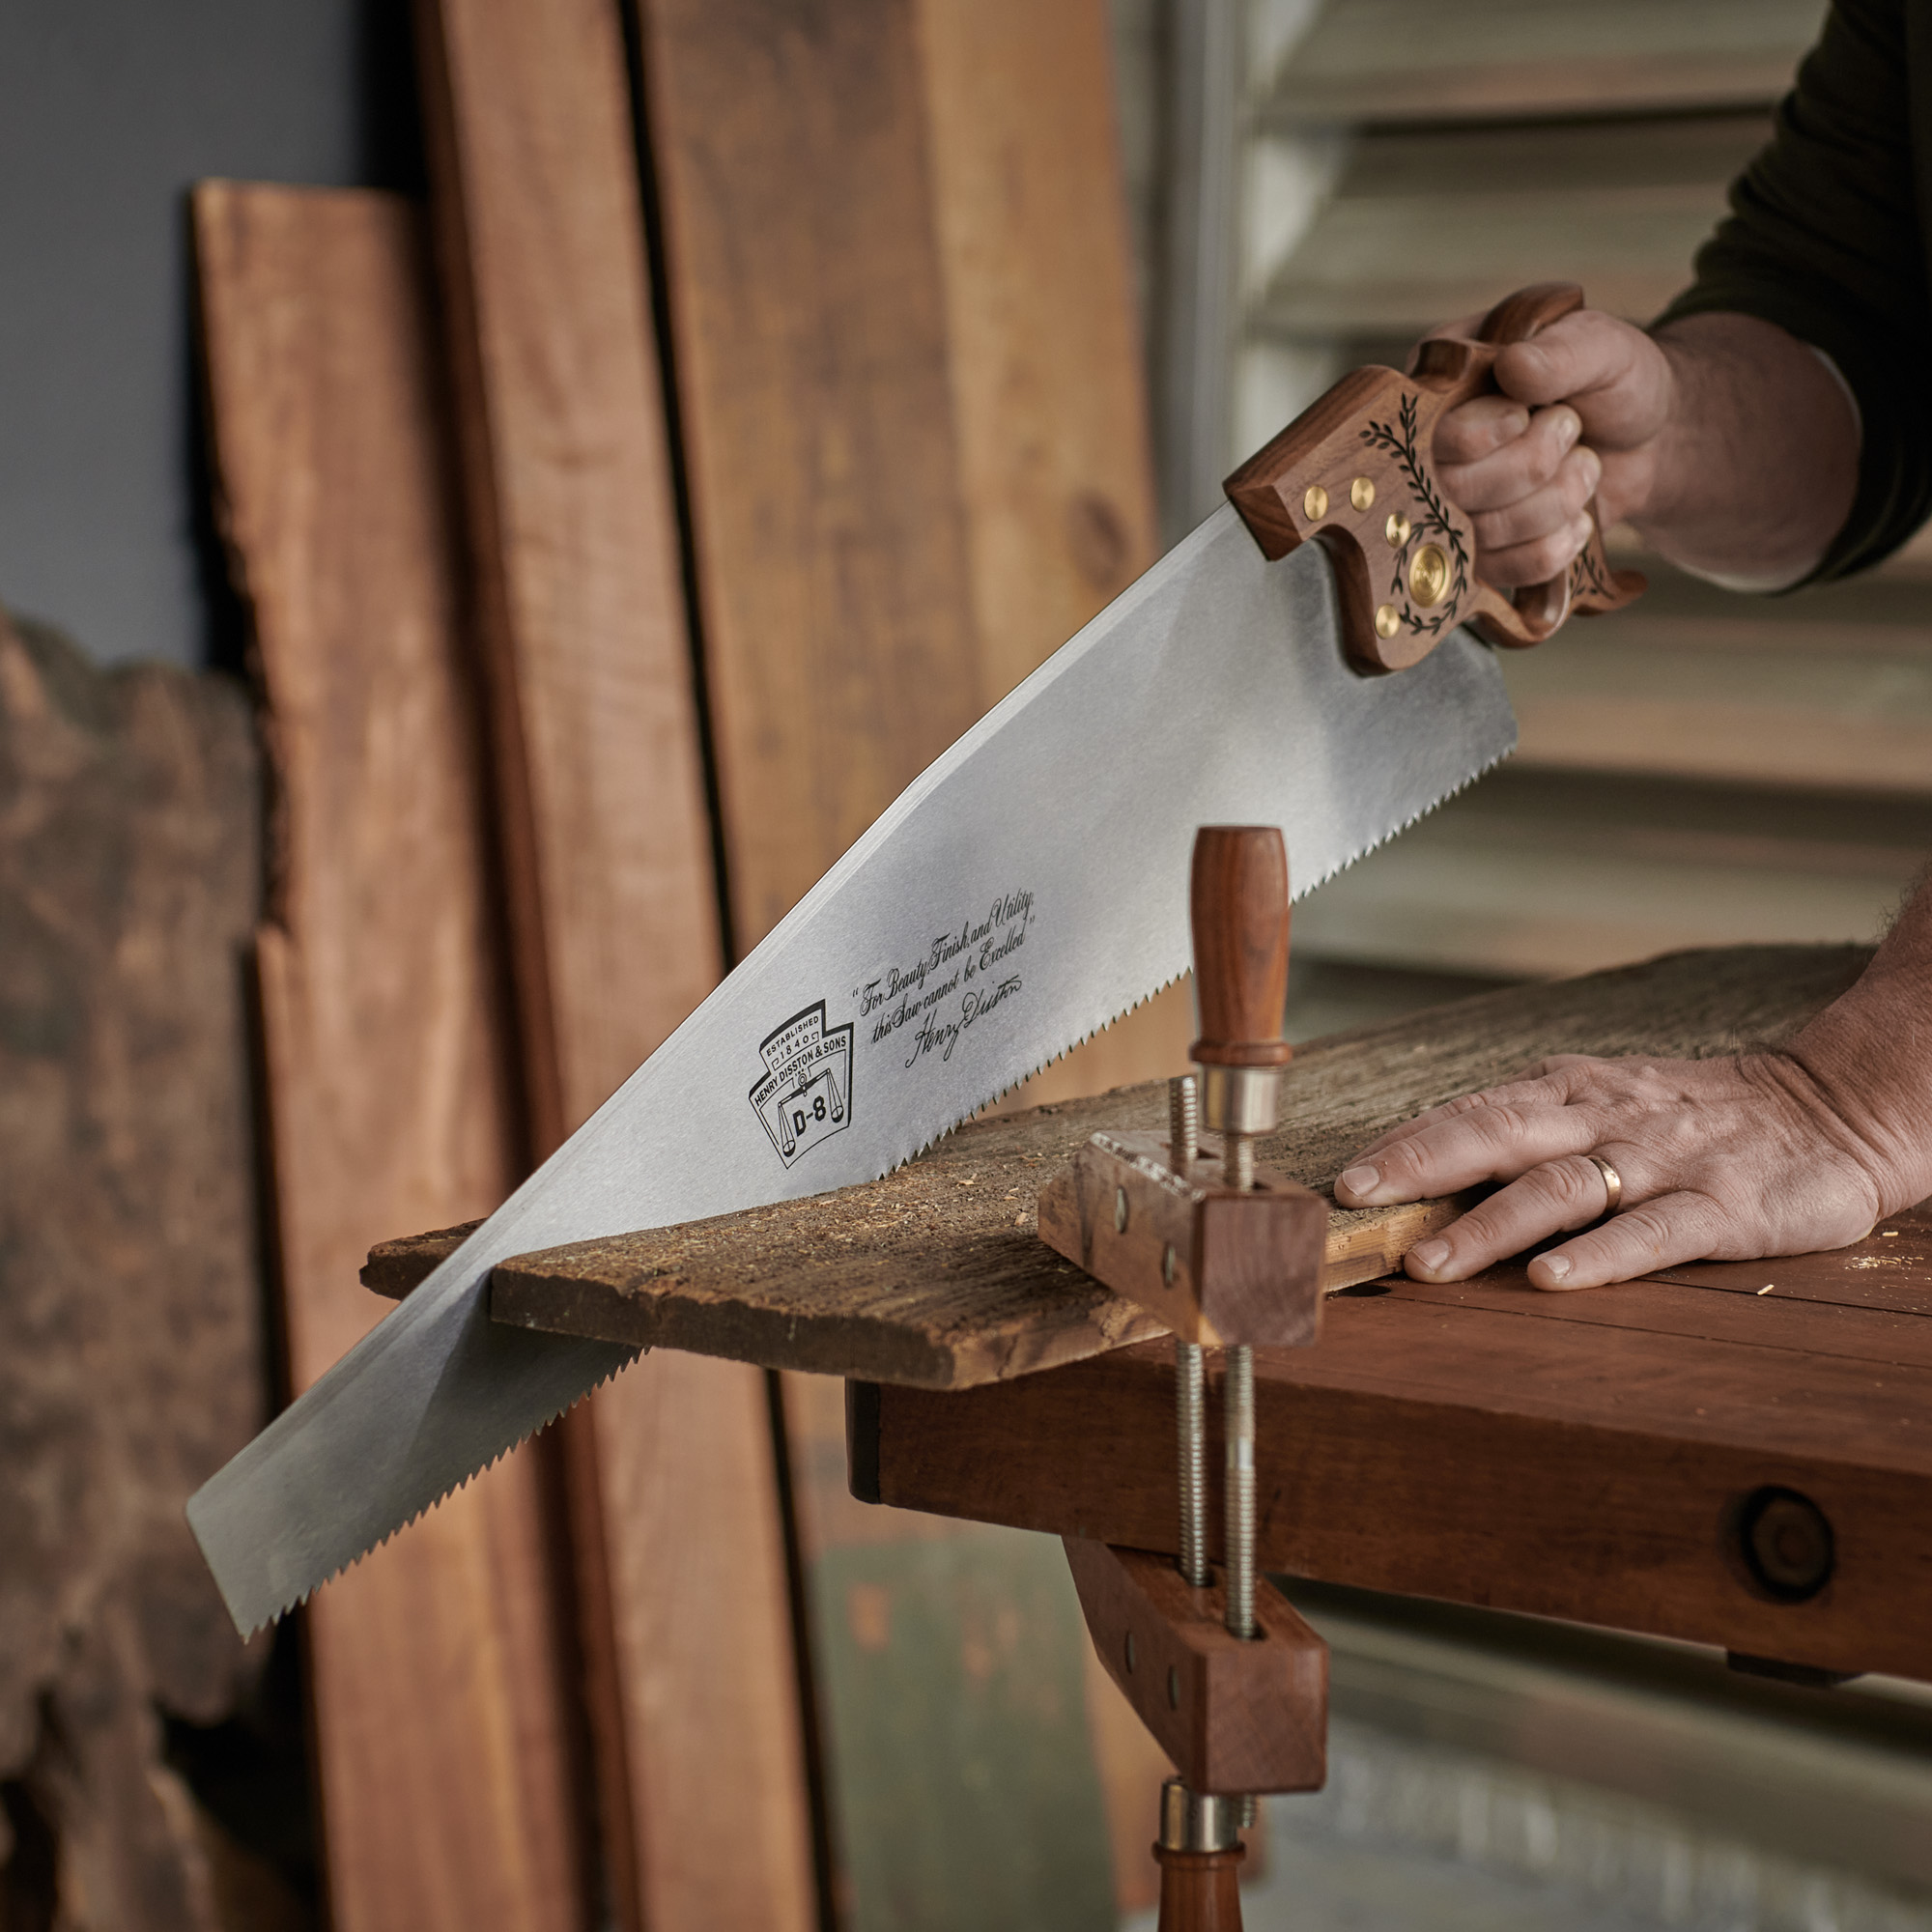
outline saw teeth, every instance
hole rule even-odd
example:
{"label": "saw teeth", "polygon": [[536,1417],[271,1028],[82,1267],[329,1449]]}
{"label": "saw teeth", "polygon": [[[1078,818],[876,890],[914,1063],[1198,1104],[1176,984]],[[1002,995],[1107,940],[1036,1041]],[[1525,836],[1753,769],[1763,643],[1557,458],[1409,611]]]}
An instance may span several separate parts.
{"label": "saw teeth", "polygon": [[370,1546],[282,1605],[262,1621],[240,1633],[245,1642],[281,1621],[295,1609],[307,1604],[317,1591],[361,1565],[366,1559],[423,1520],[433,1510],[537,1436],[650,1351],[640,1348],[622,1365],[600,1378],[533,1429],[497,1451],[493,1457],[450,1485]]}

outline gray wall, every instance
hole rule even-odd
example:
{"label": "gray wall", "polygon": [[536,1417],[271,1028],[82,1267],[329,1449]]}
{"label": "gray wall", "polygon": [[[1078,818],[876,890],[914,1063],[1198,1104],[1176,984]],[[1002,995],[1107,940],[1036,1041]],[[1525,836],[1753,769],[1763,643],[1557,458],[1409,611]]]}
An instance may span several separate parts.
{"label": "gray wall", "polygon": [[419,186],[406,0],[0,0],[0,605],[60,624],[98,657],[205,662],[210,644],[209,550],[195,447],[186,188],[209,175],[334,185]]}

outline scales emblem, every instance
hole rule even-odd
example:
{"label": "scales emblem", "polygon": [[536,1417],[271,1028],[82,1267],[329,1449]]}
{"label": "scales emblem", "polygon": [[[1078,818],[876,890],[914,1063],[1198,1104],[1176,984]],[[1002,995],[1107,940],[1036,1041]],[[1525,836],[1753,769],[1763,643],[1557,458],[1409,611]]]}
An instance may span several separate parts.
{"label": "scales emblem", "polygon": [[766,1071],[750,1092],[749,1100],[787,1169],[811,1148],[851,1123],[853,1024],[827,1030],[825,1004],[822,1000],[793,1015],[765,1037],[759,1048]]}

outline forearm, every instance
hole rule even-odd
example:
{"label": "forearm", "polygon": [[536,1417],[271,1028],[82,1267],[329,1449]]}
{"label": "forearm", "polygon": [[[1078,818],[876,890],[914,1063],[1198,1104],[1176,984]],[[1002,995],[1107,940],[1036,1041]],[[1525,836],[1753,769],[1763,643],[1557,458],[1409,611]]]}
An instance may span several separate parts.
{"label": "forearm", "polygon": [[1670,368],[1671,395],[1663,429],[1648,452],[1644,469],[1630,479],[1630,500],[1621,510],[1660,554],[1692,570],[1770,589],[1796,582],[1815,567],[1849,515],[1858,486],[1860,429],[1856,411],[1843,387],[1811,349],[1770,322],[1740,314],[1703,313],[1666,324],[1655,335]]}
{"label": "forearm", "polygon": [[1818,1087],[1834,1114],[1860,1138],[1880,1189],[1879,1212],[1891,1212],[1932,1195],[1932,873],[1921,880],[1869,967],[1857,983],[1798,1035],[1787,1054]]}

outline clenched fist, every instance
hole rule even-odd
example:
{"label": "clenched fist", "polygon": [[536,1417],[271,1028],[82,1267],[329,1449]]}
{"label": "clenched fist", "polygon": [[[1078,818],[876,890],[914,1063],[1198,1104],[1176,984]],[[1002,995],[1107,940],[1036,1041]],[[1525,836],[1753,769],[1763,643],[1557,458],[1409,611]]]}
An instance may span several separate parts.
{"label": "clenched fist", "polygon": [[[1596,496],[1602,524],[1634,523],[1655,551],[1688,567],[1765,589],[1794,582],[1816,564],[1849,513],[1856,488],[1860,439],[1857,412],[1828,363],[1778,327],[1745,315],[1706,313],[1672,324],[1654,335],[1606,313],[1581,308],[1499,353],[1493,370],[1501,393],[1478,398],[1443,414],[1433,450],[1446,494],[1474,519],[1480,575],[1502,590],[1542,582],[1565,569],[1589,537],[1588,503]],[[1464,319],[1449,332],[1469,333],[1478,319]]]}

